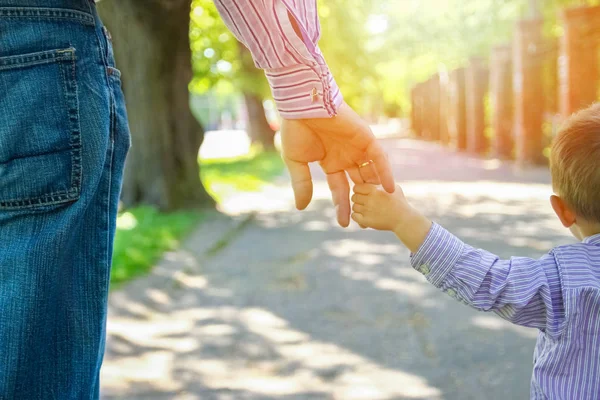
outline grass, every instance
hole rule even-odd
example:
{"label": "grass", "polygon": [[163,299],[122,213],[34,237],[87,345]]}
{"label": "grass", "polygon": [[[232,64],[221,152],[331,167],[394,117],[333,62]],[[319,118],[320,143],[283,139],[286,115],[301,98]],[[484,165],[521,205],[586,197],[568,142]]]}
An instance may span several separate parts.
{"label": "grass", "polygon": [[201,177],[204,184],[208,191],[218,202],[222,202],[226,198],[231,195],[241,191],[246,192],[258,191],[265,185],[281,175],[284,169],[284,164],[278,152],[261,152],[254,150],[247,156],[240,157],[229,159],[201,160]]}
{"label": "grass", "polygon": [[113,260],[113,268],[111,276],[111,283],[118,284],[147,273],[165,251],[173,250],[177,248],[181,239],[194,227],[201,221],[203,215],[199,212],[184,212],[162,213],[152,207],[142,206],[121,213],[118,218]]}
{"label": "grass", "polygon": [[[146,274],[165,252],[177,249],[181,240],[202,221],[203,215],[201,211],[194,211],[163,213],[152,207],[144,206],[123,211],[118,218],[111,278],[111,283],[115,286],[139,276]],[[230,159],[200,160],[202,181],[210,194],[220,203],[235,192],[246,191],[257,191],[283,173],[284,165],[278,153],[252,151],[248,156]]]}

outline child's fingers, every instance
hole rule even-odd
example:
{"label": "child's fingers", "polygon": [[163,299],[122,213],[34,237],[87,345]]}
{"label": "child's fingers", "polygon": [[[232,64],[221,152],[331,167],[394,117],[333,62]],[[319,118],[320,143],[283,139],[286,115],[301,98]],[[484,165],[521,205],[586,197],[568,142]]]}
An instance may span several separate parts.
{"label": "child's fingers", "polygon": [[375,190],[375,186],[371,184],[356,184],[353,189],[355,193],[365,195],[367,195],[371,193]]}
{"label": "child's fingers", "polygon": [[359,213],[363,215],[366,210],[365,206],[360,204],[354,203],[352,207],[353,212]]}
{"label": "child's fingers", "polygon": [[354,194],[353,196],[352,194],[351,200],[353,203],[360,204],[366,204],[367,198],[367,196],[359,194]]}
{"label": "child's fingers", "polygon": [[354,213],[351,214],[351,218],[362,227],[366,227],[366,225],[364,222],[364,217],[362,214],[354,212]]}

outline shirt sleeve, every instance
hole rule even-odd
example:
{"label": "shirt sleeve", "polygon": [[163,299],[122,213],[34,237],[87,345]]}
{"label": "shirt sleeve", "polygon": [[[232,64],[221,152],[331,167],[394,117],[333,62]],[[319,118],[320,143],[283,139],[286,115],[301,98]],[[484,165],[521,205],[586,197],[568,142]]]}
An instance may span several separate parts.
{"label": "shirt sleeve", "polygon": [[557,335],[565,316],[559,269],[552,252],[537,260],[515,256],[509,260],[502,260],[492,253],[467,245],[437,224],[433,224],[428,236],[418,251],[411,256],[412,267],[424,274],[428,281],[454,298],[480,311],[490,311],[515,324],[541,329],[553,335]]}
{"label": "shirt sleeve", "polygon": [[[239,41],[249,49],[258,68],[264,69],[276,104],[281,116],[288,119],[325,118],[335,116],[343,100],[341,93],[317,44],[320,36],[320,28],[317,10],[316,0],[213,0],[225,23]],[[292,20],[296,21],[296,26],[292,25]]]}

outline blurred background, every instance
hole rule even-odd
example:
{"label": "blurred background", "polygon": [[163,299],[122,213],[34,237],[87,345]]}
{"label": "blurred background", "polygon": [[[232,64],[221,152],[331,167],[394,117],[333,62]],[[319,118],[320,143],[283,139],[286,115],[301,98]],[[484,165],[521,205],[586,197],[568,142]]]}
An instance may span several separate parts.
{"label": "blurred background", "polygon": [[[211,0],[104,0],[97,6],[111,34],[128,106],[133,145],[128,159],[115,247],[107,349],[102,375],[104,399],[527,399],[536,331],[510,325],[494,315],[478,314],[438,292],[410,267],[408,251],[389,234],[337,226],[323,175],[315,168],[315,200],[306,212],[295,212],[291,187],[278,151],[279,118],[263,73],[255,68],[250,54],[224,26]],[[547,165],[550,141],[565,117],[598,99],[598,44],[600,36],[600,1],[566,0],[318,0],[322,31],[320,46],[347,102],[372,124],[373,131],[388,151],[395,175],[411,202],[466,241],[506,257],[514,255],[538,257],[554,246],[572,241],[553,216],[547,200],[552,193]]]}

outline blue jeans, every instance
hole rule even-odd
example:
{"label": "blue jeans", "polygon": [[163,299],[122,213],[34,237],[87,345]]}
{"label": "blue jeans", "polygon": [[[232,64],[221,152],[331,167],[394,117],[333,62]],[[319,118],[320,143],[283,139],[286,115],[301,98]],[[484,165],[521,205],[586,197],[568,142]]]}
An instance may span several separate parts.
{"label": "blue jeans", "polygon": [[110,36],[98,18],[92,0],[0,0],[0,400],[95,399],[99,398],[99,373],[105,346],[105,329],[112,249],[124,163],[130,144],[130,139],[119,72],[114,66]]}

